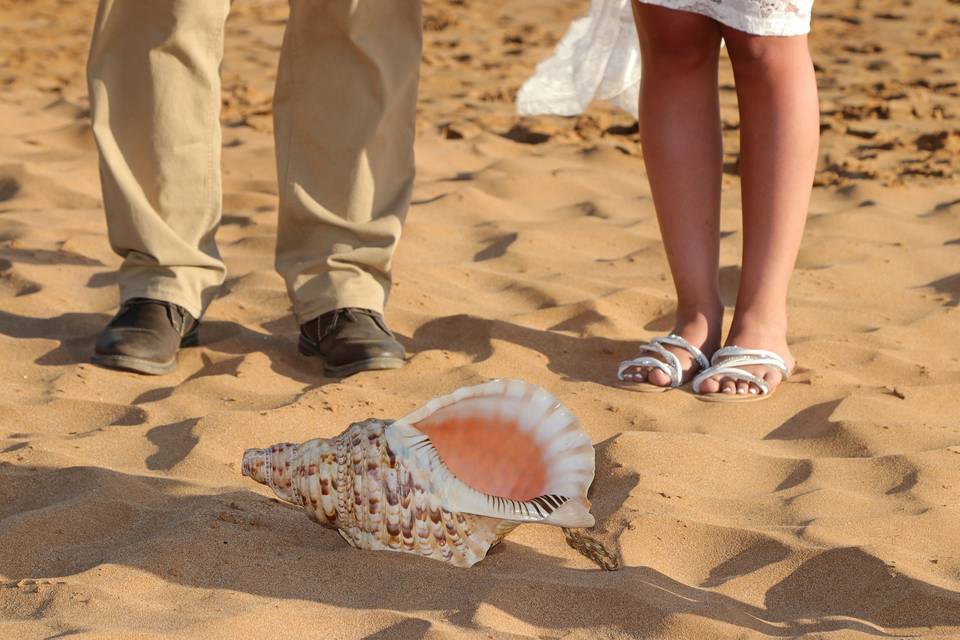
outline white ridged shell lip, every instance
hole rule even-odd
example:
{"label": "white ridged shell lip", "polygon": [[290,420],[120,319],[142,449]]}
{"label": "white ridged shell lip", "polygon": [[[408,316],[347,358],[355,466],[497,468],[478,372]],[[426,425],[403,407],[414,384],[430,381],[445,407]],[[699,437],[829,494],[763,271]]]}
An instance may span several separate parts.
{"label": "white ridged shell lip", "polygon": [[[556,495],[572,503],[580,502],[584,505],[574,523],[562,526],[588,527],[594,525],[586,495],[595,473],[594,451],[590,439],[580,426],[574,415],[546,390],[520,380],[497,379],[483,384],[459,389],[451,394],[430,401],[423,407],[396,421],[387,432],[388,442],[400,448],[415,442],[419,447],[417,452],[422,464],[433,464],[445,480],[443,495],[445,508],[486,516],[528,522],[547,522],[549,515],[545,515],[533,506],[534,500],[519,501],[490,496],[463,483],[443,464],[441,456],[424,433],[415,427],[440,411],[461,403],[466,411],[498,413],[498,417],[515,420],[522,431],[531,433],[538,444],[545,447],[539,452],[547,466],[547,478],[541,494]],[[499,398],[504,402],[496,409],[468,402],[474,400]]]}

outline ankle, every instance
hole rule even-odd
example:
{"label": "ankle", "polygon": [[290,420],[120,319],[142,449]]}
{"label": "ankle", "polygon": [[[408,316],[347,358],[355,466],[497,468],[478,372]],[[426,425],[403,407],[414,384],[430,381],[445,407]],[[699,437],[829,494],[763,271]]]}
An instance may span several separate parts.
{"label": "ankle", "polygon": [[750,336],[762,336],[766,338],[781,338],[785,340],[788,328],[788,323],[785,311],[777,313],[770,313],[742,312],[738,309],[731,324],[730,337],[745,335]]}
{"label": "ankle", "polygon": [[724,309],[723,305],[718,296],[716,299],[707,299],[706,303],[703,299],[688,301],[682,300],[678,301],[676,315],[678,322],[683,321],[691,321],[702,320],[712,324],[719,320],[722,320]]}
{"label": "ankle", "polygon": [[722,333],[723,307],[704,309],[689,309],[677,308],[674,332],[696,345],[707,349],[714,350],[719,346]]}

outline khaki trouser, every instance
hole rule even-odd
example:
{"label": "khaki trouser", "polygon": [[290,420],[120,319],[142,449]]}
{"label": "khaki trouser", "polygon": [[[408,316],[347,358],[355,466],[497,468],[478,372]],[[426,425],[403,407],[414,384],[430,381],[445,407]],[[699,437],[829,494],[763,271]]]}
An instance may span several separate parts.
{"label": "khaki trouser", "polygon": [[[408,206],[414,178],[415,109],[422,39],[420,0],[291,0],[291,16],[283,44],[274,105],[280,201],[276,266],[286,282],[299,323],[338,307],[362,307],[382,312],[390,286],[391,263]],[[121,300],[145,297],[175,302],[200,318],[225,278],[225,268],[213,239],[221,217],[220,65],[230,0],[100,0],[88,70],[94,133],[100,150],[102,187],[111,245],[124,260],[119,273]]]}

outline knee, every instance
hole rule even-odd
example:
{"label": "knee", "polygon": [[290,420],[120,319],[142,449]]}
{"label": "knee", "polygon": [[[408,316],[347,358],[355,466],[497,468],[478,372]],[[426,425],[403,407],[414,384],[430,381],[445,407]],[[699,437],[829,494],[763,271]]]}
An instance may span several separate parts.
{"label": "knee", "polygon": [[704,37],[702,32],[693,32],[681,29],[641,34],[642,57],[646,73],[664,73],[673,75],[692,72],[715,66],[720,50],[719,38]]}
{"label": "knee", "polygon": [[735,72],[739,75],[747,75],[766,77],[788,72],[790,67],[800,60],[809,61],[809,55],[804,37],[769,37],[744,35],[737,37],[727,37],[725,41]]}

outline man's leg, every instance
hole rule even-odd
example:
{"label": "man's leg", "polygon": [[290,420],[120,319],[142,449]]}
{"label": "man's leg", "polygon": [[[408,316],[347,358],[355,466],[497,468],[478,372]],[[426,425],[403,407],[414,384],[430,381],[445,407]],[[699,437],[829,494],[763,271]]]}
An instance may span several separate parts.
{"label": "man's leg", "polygon": [[[277,269],[285,278],[299,324],[304,325],[304,350],[324,357],[329,375],[347,375],[364,369],[400,366],[403,354],[380,318],[389,292],[391,265],[413,188],[416,103],[422,42],[420,0],[292,0],[290,21],[282,50],[275,106],[280,206]],[[345,315],[336,310],[368,310]]]}
{"label": "man's leg", "polygon": [[[119,272],[121,312],[98,342],[95,359],[106,365],[157,374],[173,368],[178,342],[202,314],[223,281],[225,271],[213,239],[221,213],[219,108],[220,104],[219,67],[222,59],[224,26],[231,2],[224,0],[101,0],[88,65],[88,75],[94,133],[100,150],[103,197],[111,246],[124,259]],[[139,300],[156,300],[145,309],[140,309]],[[181,334],[174,341],[170,329]]]}

